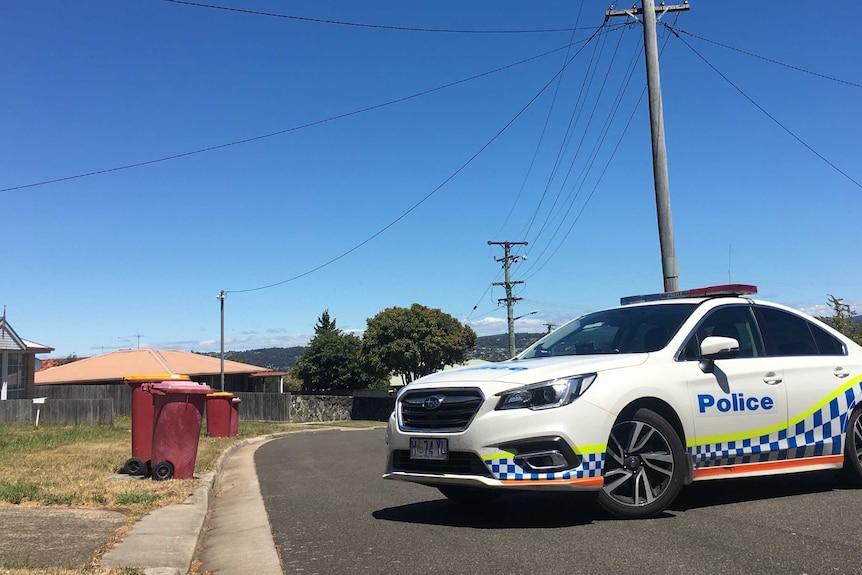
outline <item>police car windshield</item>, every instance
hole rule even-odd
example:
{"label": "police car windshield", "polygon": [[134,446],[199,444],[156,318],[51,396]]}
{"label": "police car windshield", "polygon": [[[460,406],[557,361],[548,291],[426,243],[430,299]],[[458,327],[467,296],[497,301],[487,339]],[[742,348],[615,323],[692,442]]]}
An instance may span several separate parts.
{"label": "police car windshield", "polygon": [[567,324],[540,340],[523,355],[522,359],[554,356],[634,353],[653,352],[664,348],[697,306],[693,303],[664,303],[660,305],[630,306],[590,313]]}

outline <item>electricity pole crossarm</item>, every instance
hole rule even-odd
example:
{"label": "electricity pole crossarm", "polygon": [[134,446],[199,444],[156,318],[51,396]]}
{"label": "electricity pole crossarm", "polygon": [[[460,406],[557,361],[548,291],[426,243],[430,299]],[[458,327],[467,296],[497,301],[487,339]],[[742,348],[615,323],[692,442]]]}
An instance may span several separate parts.
{"label": "electricity pole crossarm", "polygon": [[[644,8],[631,7],[633,8],[619,10],[609,9],[606,12],[606,17],[630,16],[634,18],[635,16],[644,14]],[[659,5],[656,9],[654,6],[654,13],[659,13],[663,16],[666,12],[688,11],[690,7],[687,1],[684,4],[667,6],[663,4]]]}
{"label": "electricity pole crossarm", "polygon": [[[655,196],[665,292],[678,291],[678,279],[679,275],[674,243],[669,194],[669,185],[660,80],[656,27],[656,9],[654,0],[642,0],[642,9],[634,8],[627,10],[606,10],[606,18],[621,16],[635,17],[637,15],[643,15],[644,40],[647,82],[649,98],[650,124],[652,139],[652,148]],[[661,14],[690,10],[687,2],[681,5],[668,6],[660,5],[658,9]]]}
{"label": "electricity pole crossarm", "polygon": [[507,306],[508,340],[509,338],[509,357],[515,357],[514,310],[514,304],[522,298],[514,297],[512,293],[512,286],[516,284],[522,284],[525,282],[518,280],[512,282],[510,269],[512,263],[516,262],[520,259],[526,259],[527,256],[511,255],[511,247],[515,245],[527,245],[527,241],[519,242],[508,242],[510,241],[499,242],[487,241],[488,245],[501,245],[504,249],[504,258],[495,258],[495,261],[503,263],[505,278],[505,282],[495,282],[491,285],[501,285],[505,287],[506,293],[506,297],[498,300],[500,302],[506,302]]}

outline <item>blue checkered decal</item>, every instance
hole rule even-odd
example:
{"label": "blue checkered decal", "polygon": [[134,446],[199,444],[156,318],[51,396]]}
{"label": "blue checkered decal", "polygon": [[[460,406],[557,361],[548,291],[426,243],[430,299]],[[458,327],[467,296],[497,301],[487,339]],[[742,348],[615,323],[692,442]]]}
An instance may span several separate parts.
{"label": "blue checkered decal", "polygon": [[844,434],[849,416],[862,396],[862,383],[858,383],[832,399],[819,410],[795,422],[791,422],[788,428],[777,432],[741,440],[709,444],[702,444],[689,447],[688,451],[696,468],[754,463],[843,454]]}
{"label": "blue checkered decal", "polygon": [[500,457],[484,458],[484,462],[498,480],[522,480],[526,481],[545,480],[551,481],[588,478],[601,476],[605,453],[593,453],[586,455],[581,455],[582,463],[578,468],[562,472],[544,473],[538,473],[528,472],[514,462],[512,457]]}

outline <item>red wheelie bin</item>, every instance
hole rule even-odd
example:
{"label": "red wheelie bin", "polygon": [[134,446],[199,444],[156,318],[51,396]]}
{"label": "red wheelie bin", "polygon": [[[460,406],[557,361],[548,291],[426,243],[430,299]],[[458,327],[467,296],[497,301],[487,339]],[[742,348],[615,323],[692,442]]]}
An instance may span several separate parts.
{"label": "red wheelie bin", "polygon": [[207,395],[206,404],[206,412],[207,434],[212,437],[228,437],[231,435],[232,409],[231,403],[234,398],[234,394],[230,392],[215,392]]}
{"label": "red wheelie bin", "polygon": [[167,381],[159,383],[147,384],[143,386],[144,391],[152,394],[153,400],[152,477],[156,480],[193,478],[203,415],[206,401],[206,395],[212,392],[212,387],[201,383]]}
{"label": "red wheelie bin", "polygon": [[152,442],[153,430],[153,400],[152,395],[143,391],[142,385],[170,381],[190,381],[189,377],[184,375],[165,373],[167,374],[139,374],[124,376],[124,383],[131,388],[131,447],[132,457],[126,460],[121,472],[133,476],[149,476],[151,467]]}

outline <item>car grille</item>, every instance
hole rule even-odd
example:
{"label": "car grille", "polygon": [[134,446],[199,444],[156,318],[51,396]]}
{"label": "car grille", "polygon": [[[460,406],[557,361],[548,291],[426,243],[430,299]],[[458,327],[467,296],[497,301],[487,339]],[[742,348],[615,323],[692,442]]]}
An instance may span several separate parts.
{"label": "car grille", "polygon": [[396,471],[416,473],[441,474],[476,475],[494,477],[477,454],[464,452],[450,452],[448,461],[418,460],[411,460],[409,450],[394,450],[392,457],[393,466],[392,471]]}
{"label": "car grille", "polygon": [[408,431],[441,431],[452,432],[463,431],[469,424],[483,402],[483,396],[480,390],[473,388],[464,389],[422,390],[405,393],[399,402],[400,421],[402,429]]}

